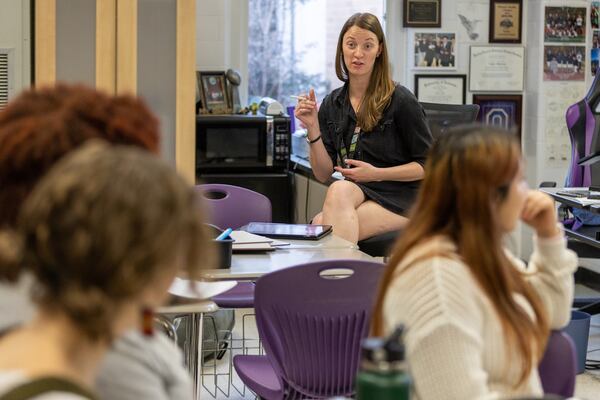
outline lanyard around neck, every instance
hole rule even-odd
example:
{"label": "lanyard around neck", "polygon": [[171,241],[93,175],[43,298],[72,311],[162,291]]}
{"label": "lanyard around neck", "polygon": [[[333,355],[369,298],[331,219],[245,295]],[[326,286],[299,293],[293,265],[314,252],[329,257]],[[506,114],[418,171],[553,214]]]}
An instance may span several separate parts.
{"label": "lanyard around neck", "polygon": [[355,154],[357,146],[358,138],[361,132],[361,128],[358,126],[356,126],[353,134],[351,139],[350,146],[347,148],[342,139],[342,145],[340,151],[340,155],[342,166],[344,166],[346,159],[354,159]]}

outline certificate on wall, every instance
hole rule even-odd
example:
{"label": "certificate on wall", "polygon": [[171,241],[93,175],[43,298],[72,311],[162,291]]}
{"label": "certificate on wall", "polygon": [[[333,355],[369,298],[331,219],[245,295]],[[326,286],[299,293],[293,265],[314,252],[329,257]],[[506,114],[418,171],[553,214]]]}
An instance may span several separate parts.
{"label": "certificate on wall", "polygon": [[415,95],[420,102],[444,104],[465,104],[466,100],[466,75],[435,75],[415,74]]}
{"label": "certificate on wall", "polygon": [[520,46],[470,46],[470,64],[469,89],[474,92],[478,91],[495,92],[518,91],[523,91],[524,83],[524,47]]}

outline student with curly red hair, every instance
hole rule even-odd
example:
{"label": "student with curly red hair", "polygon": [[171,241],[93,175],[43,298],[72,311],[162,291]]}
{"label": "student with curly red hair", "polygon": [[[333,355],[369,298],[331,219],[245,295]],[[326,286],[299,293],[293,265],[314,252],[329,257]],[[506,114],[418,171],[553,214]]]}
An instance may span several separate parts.
{"label": "student with curly red hair", "polygon": [[[20,209],[37,183],[58,160],[91,139],[100,139],[112,144],[129,145],[155,153],[159,152],[159,134],[158,121],[141,100],[128,96],[110,96],[82,86],[58,85],[52,88],[34,89],[24,92],[10,103],[0,114],[0,228],[14,229]],[[179,349],[163,335],[158,334],[149,340],[140,334],[132,332],[114,343],[99,373],[97,389],[102,399],[152,399],[156,400],[179,399],[190,399],[192,395],[190,378],[183,366]],[[26,274],[17,283],[0,284],[0,331],[6,332],[31,320],[33,316],[34,309],[28,298],[32,277]],[[15,282],[21,271],[15,270],[13,274],[6,272],[3,277]],[[0,254],[11,250],[6,248],[0,248]]]}

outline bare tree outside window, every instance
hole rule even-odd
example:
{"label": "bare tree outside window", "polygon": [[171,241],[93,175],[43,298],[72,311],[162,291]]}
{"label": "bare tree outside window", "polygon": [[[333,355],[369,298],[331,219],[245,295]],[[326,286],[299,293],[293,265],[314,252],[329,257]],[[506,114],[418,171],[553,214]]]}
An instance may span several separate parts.
{"label": "bare tree outside window", "polygon": [[249,73],[248,88],[249,99],[255,101],[265,96],[272,97],[285,105],[292,105],[296,102],[289,96],[304,93],[312,86],[320,100],[333,89],[344,84],[335,77],[333,62],[339,31],[347,18],[356,12],[371,12],[382,19],[385,0],[374,1],[370,0],[249,0],[248,69]]}

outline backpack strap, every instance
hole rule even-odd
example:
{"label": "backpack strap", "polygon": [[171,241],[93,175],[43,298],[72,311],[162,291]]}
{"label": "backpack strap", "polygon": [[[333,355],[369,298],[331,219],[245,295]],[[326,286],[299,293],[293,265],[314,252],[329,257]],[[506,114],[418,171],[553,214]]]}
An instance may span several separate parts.
{"label": "backpack strap", "polygon": [[73,382],[63,378],[57,377],[40,377],[19,385],[11,390],[0,396],[0,400],[27,400],[43,394],[54,392],[66,392],[83,397],[90,400],[97,400],[97,398],[88,390]]}

